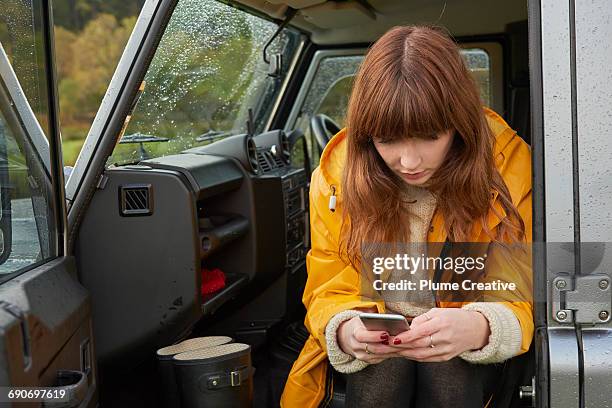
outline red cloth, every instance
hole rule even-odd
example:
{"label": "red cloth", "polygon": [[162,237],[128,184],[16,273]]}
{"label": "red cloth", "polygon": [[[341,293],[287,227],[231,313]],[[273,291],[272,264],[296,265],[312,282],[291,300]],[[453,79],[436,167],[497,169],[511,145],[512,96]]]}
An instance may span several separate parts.
{"label": "red cloth", "polygon": [[202,267],[202,274],[201,295],[207,295],[216,292],[221,289],[225,287],[225,276],[224,272],[217,268],[210,270]]}

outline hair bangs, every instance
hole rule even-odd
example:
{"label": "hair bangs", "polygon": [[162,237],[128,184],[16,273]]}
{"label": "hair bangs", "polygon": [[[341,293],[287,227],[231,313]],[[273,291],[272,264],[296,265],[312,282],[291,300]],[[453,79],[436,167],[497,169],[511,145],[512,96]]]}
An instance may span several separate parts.
{"label": "hair bangs", "polygon": [[391,142],[402,139],[415,137],[426,139],[435,139],[440,132],[446,131],[452,128],[451,111],[447,99],[440,90],[435,88],[432,80],[408,81],[400,73],[395,80],[380,81],[379,86],[370,91],[375,94],[363,101],[374,100],[378,103],[370,103],[363,109],[364,115],[360,117],[360,128],[357,133],[371,139],[383,142]]}

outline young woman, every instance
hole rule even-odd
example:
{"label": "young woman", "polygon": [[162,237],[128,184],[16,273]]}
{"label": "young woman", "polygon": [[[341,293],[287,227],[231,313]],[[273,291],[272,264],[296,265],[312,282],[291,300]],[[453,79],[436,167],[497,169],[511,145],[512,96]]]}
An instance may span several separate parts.
{"label": "young woman", "polygon": [[[528,350],[534,332],[531,295],[531,270],[526,262],[518,273],[509,274],[509,263],[493,256],[494,245],[531,242],[531,163],[529,146],[495,113],[482,105],[478,90],[453,40],[438,28],[415,26],[392,28],[371,47],[356,77],[348,109],[347,127],[329,142],[312,177],[310,189],[312,247],[307,257],[308,279],[303,298],[307,311],[305,324],[311,334],[289,376],[282,398],[282,406],[317,407],[330,392],[330,367],[347,375],[346,406],[460,407],[482,407],[489,404],[503,372],[501,363]],[[373,243],[466,242],[485,243],[489,251],[483,281],[512,281],[517,287],[508,297],[502,289],[485,298],[489,301],[445,301],[426,294],[417,301],[396,301],[383,294],[379,298],[363,291],[367,281],[360,265],[363,245]],[[366,329],[358,315],[367,312],[402,314],[412,319],[411,329],[395,336]],[[423,276],[431,278],[430,270],[420,270]]]}

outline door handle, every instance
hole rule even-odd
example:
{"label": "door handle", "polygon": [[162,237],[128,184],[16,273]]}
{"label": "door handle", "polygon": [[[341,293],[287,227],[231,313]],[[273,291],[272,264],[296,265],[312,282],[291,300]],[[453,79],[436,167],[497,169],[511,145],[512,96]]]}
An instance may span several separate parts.
{"label": "door handle", "polygon": [[54,399],[45,399],[42,404],[43,407],[48,408],[67,408],[78,407],[86,398],[88,391],[88,386],[87,375],[81,371],[73,370],[60,370],[57,374],[56,385],[52,387],[54,395],[64,395],[63,399],[52,400]]}

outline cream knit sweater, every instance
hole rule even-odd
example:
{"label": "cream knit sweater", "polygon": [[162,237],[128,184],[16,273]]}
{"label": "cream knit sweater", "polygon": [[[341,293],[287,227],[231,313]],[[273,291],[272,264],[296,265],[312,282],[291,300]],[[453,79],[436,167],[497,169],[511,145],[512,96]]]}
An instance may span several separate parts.
{"label": "cream knit sweater", "polygon": [[[504,305],[490,302],[474,302],[463,307],[464,309],[477,311],[483,314],[488,320],[491,334],[487,345],[479,350],[466,351],[458,356],[469,362],[485,364],[503,361],[518,354],[522,338],[521,328],[518,320],[512,311]],[[427,234],[436,206],[436,199],[427,189],[407,185],[405,192],[405,206],[410,222],[410,242],[416,244],[408,249],[420,253],[419,244],[427,241]],[[341,323],[362,313],[355,310],[347,310],[336,315],[327,323],[326,330],[327,353],[330,362],[337,371],[345,373],[353,373],[365,368],[368,364],[342,351],[338,344],[336,334]],[[387,309],[391,312],[414,317],[426,312],[435,306],[435,302],[432,292],[418,292],[418,297],[399,301],[395,298],[391,299],[383,295]],[[419,271],[411,279],[426,279],[427,270]]]}

